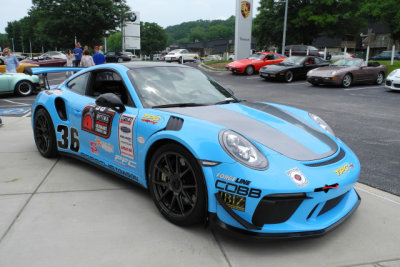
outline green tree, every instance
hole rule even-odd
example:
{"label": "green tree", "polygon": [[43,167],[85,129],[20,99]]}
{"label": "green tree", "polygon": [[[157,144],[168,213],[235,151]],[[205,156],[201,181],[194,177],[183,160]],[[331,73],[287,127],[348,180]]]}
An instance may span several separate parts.
{"label": "green tree", "polygon": [[156,52],[161,51],[165,49],[167,45],[167,35],[162,27],[155,23],[143,22],[141,22],[141,27],[140,31],[141,37],[141,53],[147,55],[153,54]]}
{"label": "green tree", "polygon": [[[360,8],[362,2],[347,0],[299,0],[295,1],[288,1],[288,10],[286,43],[298,43],[309,44],[322,33],[331,36],[342,37],[346,35],[358,34],[361,27],[365,24],[365,18],[355,15]],[[279,45],[282,40],[285,2],[272,0],[260,0],[259,12],[254,21],[253,26],[253,35],[257,41],[257,45],[261,48],[266,48],[271,45]]]}
{"label": "green tree", "polygon": [[107,50],[110,51],[122,51],[122,34],[119,30],[119,32],[114,33],[110,35],[107,39]]}
{"label": "green tree", "polygon": [[400,6],[398,0],[365,0],[360,10],[359,14],[365,15],[382,23],[388,24],[391,30],[392,38],[395,40],[400,41]]}
{"label": "green tree", "polygon": [[206,39],[206,35],[205,28],[203,27],[198,26],[190,29],[190,33],[188,37],[188,39],[192,42],[202,41]]}
{"label": "green tree", "polygon": [[114,31],[121,23],[121,19],[127,17],[129,8],[126,4],[126,0],[58,0],[32,0],[33,6],[30,11],[29,15],[38,19],[36,23],[40,32],[40,36],[44,38],[54,46],[67,48],[68,47],[73,47],[75,35],[82,45],[94,46],[96,44],[100,43],[106,31]]}

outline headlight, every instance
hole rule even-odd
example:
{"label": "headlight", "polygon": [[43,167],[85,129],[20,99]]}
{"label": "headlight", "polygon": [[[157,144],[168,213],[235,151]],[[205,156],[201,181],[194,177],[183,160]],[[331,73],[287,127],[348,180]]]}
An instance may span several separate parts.
{"label": "headlight", "polygon": [[396,73],[397,75],[398,69],[396,69],[392,71],[388,76],[389,77],[391,77],[394,76]]}
{"label": "headlight", "polygon": [[331,75],[335,76],[337,72],[336,71],[332,71],[331,74]]}
{"label": "headlight", "polygon": [[268,161],[258,148],[252,144],[249,140],[237,133],[233,131],[229,130],[222,130],[219,135],[219,139],[220,143],[223,148],[231,157],[247,167],[258,170],[264,170],[268,168]]}
{"label": "headlight", "polygon": [[310,113],[309,114],[310,118],[315,122],[323,129],[330,134],[334,136],[335,136],[334,132],[333,131],[329,125],[323,120],[318,116],[314,114]]}

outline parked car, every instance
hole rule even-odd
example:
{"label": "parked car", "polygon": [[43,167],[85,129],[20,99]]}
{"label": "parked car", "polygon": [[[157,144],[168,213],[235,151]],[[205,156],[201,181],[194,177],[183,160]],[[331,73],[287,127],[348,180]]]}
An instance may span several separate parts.
{"label": "parked car", "polygon": [[[167,64],[156,62],[132,62],[124,64],[108,64],[90,67],[75,74],[54,89],[40,93],[32,106],[32,125],[35,144],[40,154],[48,159],[59,154],[68,155],[99,167],[147,188],[159,212],[172,223],[184,226],[207,222],[231,231],[262,237],[298,237],[322,235],[335,228],[353,213],[361,201],[354,188],[360,173],[360,163],[353,151],[344,144],[321,118],[306,111],[284,105],[240,100],[222,85],[198,69],[178,64]],[[33,68],[34,73],[68,71],[74,68]],[[112,76],[112,80],[103,78]]]}
{"label": "parked car", "polygon": [[258,52],[253,54],[246,59],[239,60],[231,62],[226,65],[226,69],[234,73],[244,73],[248,75],[251,75],[260,70],[264,66],[278,63],[283,61],[285,58],[276,53],[268,52]]}
{"label": "parked car", "polygon": [[218,61],[222,60],[222,57],[218,55],[209,55],[205,57],[204,56],[203,61],[207,62],[210,61]]}
{"label": "parked car", "polygon": [[36,75],[29,75],[22,73],[0,73],[0,94],[14,93],[20,96],[28,96],[37,91],[40,91],[41,87],[40,82],[40,78]]}
{"label": "parked car", "polygon": [[27,58],[21,61],[21,63],[27,63],[31,64],[38,65],[41,67],[57,67],[64,66],[68,60],[60,58],[43,57],[39,57],[37,58]]}
{"label": "parked car", "polygon": [[189,61],[193,62],[199,59],[199,55],[195,53],[191,53],[186,49],[175,49],[177,50],[173,50],[166,55],[165,56],[165,61],[167,62],[171,62],[175,61],[180,62],[184,62],[182,63]]}
{"label": "parked car", "polygon": [[233,54],[232,54],[228,56],[228,60],[234,60],[235,59],[235,55]]}
{"label": "parked car", "polygon": [[153,54],[153,60],[161,60],[161,54]]}
{"label": "parked car", "polygon": [[399,91],[400,89],[400,69],[395,69],[387,76],[385,84],[385,88],[389,89],[390,90],[394,90]]}
{"label": "parked car", "polygon": [[23,53],[13,53],[14,57],[15,55],[19,61],[21,61],[27,58],[27,56],[22,54]]}
{"label": "parked car", "polygon": [[[25,73],[25,68],[28,67],[36,67],[40,66],[38,64],[34,64],[22,62],[19,63],[19,68],[17,69],[17,73]],[[4,59],[0,57],[0,72],[6,72],[6,66],[4,62]]]}
{"label": "parked car", "polygon": [[[369,59],[371,60],[391,60],[392,55],[392,51],[383,51],[377,55],[374,56]],[[400,53],[399,51],[395,51],[394,60],[400,60]]]}
{"label": "parked car", "polygon": [[[306,56],[308,50],[308,55],[313,56],[320,57],[324,58],[325,52],[323,51],[321,51],[317,48],[313,46],[307,45],[287,45],[289,46],[285,46],[285,55],[288,56],[290,55],[290,49],[291,51],[291,56]],[[330,60],[331,59],[331,55],[328,50],[327,53],[326,60]]]}
{"label": "parked car", "polygon": [[360,83],[374,83],[379,85],[383,82],[386,75],[387,70],[387,66],[381,65],[377,62],[370,62],[367,64],[363,59],[355,58],[346,58],[335,62],[330,66],[319,68],[312,70],[307,73],[307,81],[314,85],[321,85],[325,84],[330,85],[340,85],[345,88],[349,87],[353,84]]}
{"label": "parked car", "polygon": [[47,52],[39,56],[39,58],[44,58],[42,59],[49,58],[59,58],[67,60],[67,56],[61,52],[57,51],[51,51]]}
{"label": "parked car", "polygon": [[356,57],[352,54],[345,52],[347,53],[343,52],[333,52],[332,55],[331,59],[332,61],[336,61],[344,58],[353,58]]}
{"label": "parked car", "polygon": [[125,61],[131,61],[131,56],[129,56],[133,53],[127,52],[120,52],[110,51],[105,54],[106,62],[117,62],[121,63]]}
{"label": "parked car", "polygon": [[323,66],[328,66],[329,62],[315,56],[293,56],[287,58],[280,63],[274,65],[266,66],[260,69],[260,76],[266,80],[283,80],[289,83],[296,79],[306,79],[306,75],[309,70]]}
{"label": "parked car", "polygon": [[132,60],[138,57],[131,52],[127,52],[129,51],[125,52],[121,52],[126,55],[131,59],[129,60]]}

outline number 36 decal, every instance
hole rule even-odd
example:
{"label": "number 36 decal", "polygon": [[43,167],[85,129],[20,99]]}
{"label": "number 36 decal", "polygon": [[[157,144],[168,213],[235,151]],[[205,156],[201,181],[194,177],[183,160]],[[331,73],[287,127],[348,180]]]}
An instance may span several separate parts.
{"label": "number 36 decal", "polygon": [[62,148],[63,149],[68,149],[68,146],[73,152],[78,152],[79,150],[80,145],[79,140],[79,134],[76,128],[71,127],[70,130],[70,139],[69,136],[69,131],[68,126],[64,125],[58,125],[57,128],[57,132],[61,133],[61,140],[58,140],[57,143],[58,147]]}

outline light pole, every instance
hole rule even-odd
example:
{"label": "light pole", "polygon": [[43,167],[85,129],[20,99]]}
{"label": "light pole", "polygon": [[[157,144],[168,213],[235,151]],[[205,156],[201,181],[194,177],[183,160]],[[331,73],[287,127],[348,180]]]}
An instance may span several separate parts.
{"label": "light pole", "polygon": [[11,38],[12,42],[13,51],[12,49],[13,53],[15,51],[14,46],[14,38]]}
{"label": "light pole", "polygon": [[285,54],[285,49],[286,35],[287,19],[288,4],[288,0],[286,0],[285,2],[285,6],[284,23],[283,33],[282,46],[282,56],[286,55]]}

